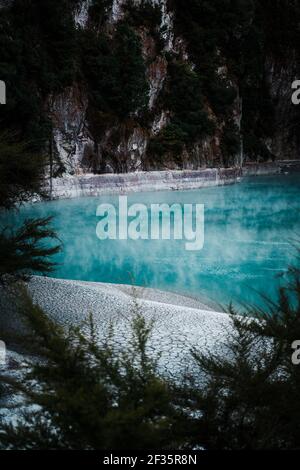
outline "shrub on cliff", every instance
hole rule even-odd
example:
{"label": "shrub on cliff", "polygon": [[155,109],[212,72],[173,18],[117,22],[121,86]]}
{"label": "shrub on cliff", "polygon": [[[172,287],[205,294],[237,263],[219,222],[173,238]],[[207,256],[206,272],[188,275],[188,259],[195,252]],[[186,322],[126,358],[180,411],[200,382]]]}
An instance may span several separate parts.
{"label": "shrub on cliff", "polygon": [[103,113],[113,114],[117,118],[125,118],[138,110],[140,111],[147,104],[148,86],[145,76],[146,70],[142,55],[140,42],[138,37],[131,27],[125,23],[118,25],[116,32],[113,38],[104,35],[100,38],[90,31],[82,32],[81,41],[84,78],[88,82],[91,101],[90,105],[94,108]]}
{"label": "shrub on cliff", "polygon": [[170,124],[163,128],[159,134],[151,139],[148,146],[148,154],[153,161],[157,161],[162,164],[169,154],[173,158],[179,157],[183,150],[184,144],[187,139],[187,134],[182,130],[180,126],[172,124]]}
{"label": "shrub on cliff", "polygon": [[170,113],[170,123],[151,139],[148,149],[148,153],[151,159],[163,163],[171,156],[176,158],[180,156],[184,147],[189,148],[190,145],[208,135],[212,134],[214,130],[214,123],[209,117],[204,105],[204,98],[202,90],[201,82],[197,73],[190,67],[172,57],[169,58],[168,77],[164,89],[161,94],[160,100],[163,105]]}
{"label": "shrub on cliff", "polygon": [[99,31],[103,25],[107,20],[111,12],[113,0],[92,0],[89,5],[88,15],[92,26],[96,29],[97,33]]}
{"label": "shrub on cliff", "polygon": [[180,127],[186,134],[186,143],[193,141],[211,133],[213,129],[213,125],[209,118],[204,106],[204,97],[202,91],[201,82],[197,73],[185,64],[175,60],[170,62],[168,67],[169,73],[169,78],[166,86],[164,100],[166,107],[172,112],[172,122]]}
{"label": "shrub on cliff", "polygon": [[162,15],[160,6],[158,4],[154,4],[149,0],[142,0],[141,5],[135,4],[134,0],[128,0],[126,4],[124,5],[124,9],[127,14],[127,21],[139,27],[143,25],[149,28],[152,32],[159,28],[161,24]]}
{"label": "shrub on cliff", "polygon": [[236,165],[237,156],[241,150],[241,141],[238,128],[234,121],[228,119],[224,127],[221,141],[221,145],[222,153],[224,160],[224,166],[232,166]]}

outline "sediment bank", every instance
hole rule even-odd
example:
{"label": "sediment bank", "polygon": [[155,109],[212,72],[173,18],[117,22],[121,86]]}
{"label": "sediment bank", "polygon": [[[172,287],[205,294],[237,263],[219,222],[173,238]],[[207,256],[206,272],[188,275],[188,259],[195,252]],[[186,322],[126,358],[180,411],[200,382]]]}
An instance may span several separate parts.
{"label": "sediment bank", "polygon": [[[193,371],[190,349],[197,346],[202,351],[211,349],[215,351],[221,346],[232,326],[230,314],[219,313],[199,300],[153,289],[142,288],[130,286],[65,280],[34,276],[28,284],[28,290],[35,303],[41,306],[51,319],[65,327],[74,326],[84,326],[87,319],[92,313],[95,327],[101,339],[109,331],[110,325],[114,325],[114,342],[122,348],[131,340],[131,322],[138,309],[148,322],[154,322],[153,329],[149,345],[149,353],[154,356],[161,353],[159,364],[161,372],[170,375],[179,376],[184,372]],[[0,308],[7,314],[0,316],[0,330],[12,334],[23,330],[21,319],[15,308],[14,302],[9,293],[0,288]]]}
{"label": "sediment bank", "polygon": [[227,185],[233,184],[241,181],[241,177],[271,175],[276,175],[300,171],[300,160],[282,160],[282,161],[259,163],[248,163],[242,168],[231,168],[191,170],[162,171],[140,172],[121,174],[98,174],[100,175],[89,174],[70,176],[53,179],[51,185],[49,184],[47,188],[52,199],[65,199],[88,196],[99,196],[107,194],[124,194],[132,192],[169,191],[200,189],[207,187]]}
{"label": "sediment bank", "polygon": [[241,169],[231,168],[229,169],[207,169],[195,171],[170,171],[142,172],[122,174],[111,174],[70,176],[62,178],[57,178],[52,181],[51,196],[54,199],[67,198],[73,198],[85,196],[97,196],[116,193],[123,194],[130,192],[164,191],[173,190],[186,190],[197,189],[212,186],[218,186],[237,183],[242,175]]}

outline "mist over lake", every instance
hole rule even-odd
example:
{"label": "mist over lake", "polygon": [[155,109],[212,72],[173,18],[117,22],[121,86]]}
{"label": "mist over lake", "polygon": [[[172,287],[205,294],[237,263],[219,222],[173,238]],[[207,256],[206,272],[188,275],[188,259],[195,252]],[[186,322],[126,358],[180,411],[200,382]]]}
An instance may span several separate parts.
{"label": "mist over lake", "polygon": [[185,240],[99,240],[96,235],[97,218],[96,211],[99,203],[118,204],[118,196],[107,196],[46,202],[23,206],[20,214],[11,217],[19,224],[24,218],[54,216],[53,225],[63,243],[63,250],[56,258],[58,266],[53,275],[57,278],[134,285],[157,288],[204,299],[208,302],[227,304],[231,302],[262,303],[259,291],[275,300],[276,287],[284,279],[289,265],[295,258],[295,252],[291,244],[300,232],[300,186],[298,174],[289,175],[246,178],[239,184],[191,191],[138,193],[128,195],[128,204],[141,203],[150,208],[151,204],[205,204],[205,241],[203,250],[190,252],[185,249]]}

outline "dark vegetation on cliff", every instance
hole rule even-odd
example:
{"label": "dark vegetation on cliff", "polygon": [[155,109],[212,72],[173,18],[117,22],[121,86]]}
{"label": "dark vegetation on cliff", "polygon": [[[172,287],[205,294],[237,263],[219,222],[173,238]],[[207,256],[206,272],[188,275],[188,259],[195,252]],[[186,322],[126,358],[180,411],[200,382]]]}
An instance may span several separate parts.
{"label": "dark vegetation on cliff", "polygon": [[163,159],[166,154],[171,153],[176,157],[180,157],[184,147],[194,143],[200,138],[208,135],[212,135],[215,129],[214,123],[209,118],[204,106],[204,97],[201,90],[201,82],[197,73],[185,64],[170,57],[168,68],[168,78],[160,99],[170,112],[172,116],[170,122],[157,136],[153,137],[149,144],[148,153],[154,159]]}
{"label": "dark vegetation on cliff", "polygon": [[[112,22],[112,0],[91,0],[86,27],[75,25],[75,13],[85,2],[81,0],[14,0],[10,8],[0,9],[0,77],[7,82],[8,104],[0,109],[1,126],[18,133],[19,140],[26,140],[33,151],[45,151],[52,162],[52,175],[57,176],[65,170],[65,162],[61,161],[53,139],[52,103],[58,95],[76,84],[87,96],[88,103],[84,118],[88,135],[95,146],[86,157],[88,168],[96,172],[105,171],[108,165],[113,171],[129,169],[130,149],[126,148],[120,156],[116,150],[121,143],[128,147],[130,133],[137,129],[143,142],[141,153],[141,169],[209,165],[240,165],[245,160],[264,160],[285,157],[278,154],[276,143],[281,132],[294,143],[299,133],[299,115],[293,107],[280,117],[280,98],[271,89],[275,84],[270,81],[270,68],[288,68],[290,63],[298,64],[299,60],[300,8],[298,2],[288,1],[237,0],[230,2],[223,0],[169,0],[166,4],[174,19],[174,34],[181,46],[174,41],[171,49],[166,47],[166,25],[162,25],[162,12],[160,6],[147,0],[138,3],[128,0],[123,7],[122,19]],[[167,71],[153,108],[149,108],[149,71],[158,58]],[[161,112],[165,113],[165,122],[154,132],[153,121]],[[290,88],[291,83],[284,83],[285,91]]]}

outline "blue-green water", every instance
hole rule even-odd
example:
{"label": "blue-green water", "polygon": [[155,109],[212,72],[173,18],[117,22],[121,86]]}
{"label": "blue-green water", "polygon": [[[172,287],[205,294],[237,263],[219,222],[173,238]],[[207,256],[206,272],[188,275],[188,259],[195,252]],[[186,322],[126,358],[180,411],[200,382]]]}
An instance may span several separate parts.
{"label": "blue-green water", "polygon": [[185,251],[185,241],[159,241],[143,240],[135,241],[99,240],[96,236],[96,226],[99,220],[96,216],[97,205],[106,202],[118,205],[118,196],[105,196],[98,198],[84,198],[72,200],[64,200],[25,206],[17,217],[18,221],[29,217],[54,216],[54,226],[64,245],[64,251],[55,258],[59,265],[53,276],[59,278],[131,284],[162,289],[203,298],[208,298],[227,305],[231,300],[235,302],[261,302],[257,291],[274,298],[280,275],[285,273],[289,264],[293,262],[295,253],[289,242],[300,234],[300,173],[286,176],[249,178],[237,185],[210,188],[194,191],[166,192],[132,194],[128,196],[129,205],[137,202],[149,205],[155,203],[205,204],[205,241],[204,250],[197,252]]}

